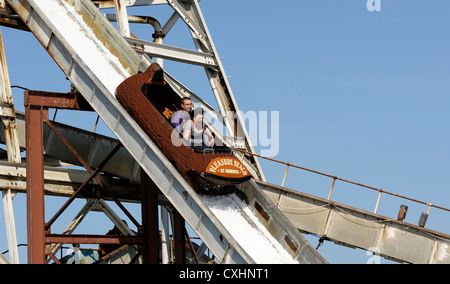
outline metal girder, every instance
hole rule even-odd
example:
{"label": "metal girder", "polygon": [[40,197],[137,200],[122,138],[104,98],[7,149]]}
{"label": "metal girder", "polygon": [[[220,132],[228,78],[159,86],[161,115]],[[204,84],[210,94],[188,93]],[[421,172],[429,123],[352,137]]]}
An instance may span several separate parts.
{"label": "metal girder", "polygon": [[[118,142],[117,139],[115,139],[60,123],[54,122],[53,124],[58,130],[80,154],[83,159],[92,167],[96,167],[101,160],[105,153],[112,150]],[[104,168],[103,172],[111,174],[115,176],[124,178],[137,183],[139,182],[139,165],[132,157],[126,149],[121,149]],[[79,161],[74,157],[50,129],[47,124],[44,124],[44,153],[46,157],[57,159],[75,165],[80,165]],[[23,113],[17,111],[17,125],[19,140],[19,146],[25,150],[25,117]],[[5,142],[4,136],[0,134],[0,141]]]}
{"label": "metal girder", "polygon": [[450,236],[445,234],[362,210],[310,195],[262,182],[257,182],[266,194],[296,227],[299,231],[321,236],[328,240],[350,247],[361,248],[395,261],[414,263],[450,263]]}
{"label": "metal girder", "polygon": [[[91,167],[95,167],[99,162],[104,154],[112,150],[118,142],[116,139],[87,131],[82,129],[59,123],[53,121],[53,124],[58,130],[80,154],[83,158]],[[104,168],[103,172],[129,180],[134,183],[139,183],[140,179],[140,166],[126,149],[121,149]],[[79,165],[78,160],[73,156],[56,136],[49,128],[47,124],[44,124],[44,153],[46,158],[52,158],[75,165]],[[20,112],[16,112],[16,117],[19,145],[22,149],[25,149],[25,122],[24,114]],[[256,170],[251,167],[251,164],[245,163],[246,167],[253,173],[256,174]],[[0,133],[0,142],[5,142],[4,131]],[[33,94],[50,94],[55,95],[55,93],[41,92],[32,91]],[[57,93],[62,96],[73,96],[73,94]],[[72,103],[73,106],[80,105],[79,98],[77,103]],[[193,94],[193,101],[200,103]],[[208,105],[203,105],[204,109],[209,110]],[[215,131],[215,132],[218,138],[221,132]],[[211,129],[215,129],[213,125],[208,124]],[[219,138],[227,142],[223,136]],[[0,128],[4,125],[0,125]]]}
{"label": "metal girder", "polygon": [[43,174],[44,170],[43,157],[43,121],[48,118],[48,111],[44,111],[41,107],[26,106],[26,117],[27,151],[26,168],[27,176],[26,180],[27,186],[27,224],[28,264],[43,264],[45,260],[45,236],[44,226],[45,222],[44,189],[44,178]]}
{"label": "metal girder", "polygon": [[[134,45],[138,46],[138,51],[153,56],[158,59],[168,59],[204,67],[219,108],[221,115],[217,121],[224,123],[230,136],[240,137],[244,138],[246,150],[253,153],[255,151],[249,137],[226,76],[224,70],[205,23],[197,1],[191,1],[163,0],[159,1],[145,0],[120,0],[120,5],[115,5],[115,1],[119,0],[92,1],[101,8],[116,8],[118,21],[122,23],[118,26],[122,34],[128,36],[129,27],[127,29],[126,9],[123,7],[132,6],[138,6],[168,4],[173,8],[175,12],[163,28],[163,33],[167,34],[177,19],[181,17],[191,31],[192,38],[197,46],[198,51],[194,51],[135,39],[127,38],[128,41]],[[265,179],[262,169],[257,158],[249,160],[245,157],[245,164],[252,168],[252,175],[256,176],[260,179]],[[175,91],[181,96],[183,96],[183,91],[176,87],[182,85],[173,78],[172,79]],[[191,92],[188,91],[187,94],[200,102],[200,107],[207,104],[201,100]],[[229,145],[228,144],[222,134],[216,136],[223,139],[225,145]],[[212,110],[208,110],[210,114],[218,111]],[[211,115],[216,118],[216,113]],[[221,132],[217,131],[216,134]]]}
{"label": "metal girder", "polygon": [[249,181],[238,185],[238,187],[248,198],[249,209],[261,220],[261,224],[267,228],[267,229],[272,235],[285,249],[294,251],[294,260],[301,264],[326,264],[327,262],[325,258],[315,249],[311,245],[300,233],[297,229],[264,193],[257,182],[253,179]]}
{"label": "metal girder", "polygon": [[[187,25],[191,31],[195,36],[195,38],[201,42],[204,46],[204,47],[209,49],[211,45],[211,43],[205,30],[201,25],[196,18],[191,15],[183,4],[182,4],[177,0],[167,0],[167,4],[168,4],[179,14],[181,18]],[[212,50],[208,51],[212,52]]]}
{"label": "metal girder", "polygon": [[0,252],[0,264],[10,264],[10,263],[6,257],[2,254]]}
{"label": "metal girder", "polygon": [[[62,234],[65,235],[71,235],[78,226],[90,211],[100,211],[104,213],[124,235],[130,235],[132,236],[136,234],[130,230],[127,226],[101,198],[95,199],[87,199],[86,203],[83,207],[70,223],[67,227]],[[62,245],[61,243],[56,243],[48,250],[54,255],[61,249]],[[47,263],[51,261],[51,257],[47,257]]]}
{"label": "metal girder", "polygon": [[24,92],[24,101],[31,105],[36,106],[43,106],[47,108],[69,109],[74,110],[81,110],[92,111],[92,109],[83,98],[82,96],[76,93],[62,93],[52,92],[38,91],[28,90]]}
{"label": "metal girder", "polygon": [[152,57],[156,57],[190,64],[197,65],[210,68],[217,69],[213,54],[201,52],[165,45],[160,44],[138,39],[132,38],[125,38],[135,50],[139,52],[145,53]]}
{"label": "metal girder", "polygon": [[[133,6],[139,6],[158,5],[167,4],[167,0],[124,0],[122,4],[128,7]],[[114,8],[115,6],[114,0],[93,0],[92,2],[96,4],[100,8]]]}
{"label": "metal girder", "polygon": [[[193,0],[188,2],[181,2],[177,0],[168,0],[167,2],[180,16],[189,28],[196,47],[199,52],[213,54],[216,67],[218,68],[213,69],[205,67],[205,71],[210,83],[221,114],[223,115],[228,132],[230,136],[243,137],[245,141],[247,152],[256,153],[250,139],[240,112],[220,59],[218,55],[197,0]],[[263,172],[258,160],[256,157],[252,163],[257,170],[258,179],[265,180]]]}
{"label": "metal girder", "polygon": [[[76,1],[76,8],[71,1],[55,0],[10,0],[9,3],[26,22],[30,29],[48,51],[92,107],[97,112],[134,158],[176,209],[207,245],[221,263],[256,263],[254,257],[250,256],[243,244],[235,238],[204,203],[202,199],[189,185],[144,132],[116,100],[113,93],[118,84],[127,77],[136,73],[144,67],[135,52],[91,2],[86,0]],[[300,263],[322,263],[326,262],[301,236],[298,232],[266,198],[255,183],[251,182],[244,187],[258,211],[250,214],[258,214],[262,212],[273,217],[273,221],[261,223],[274,238],[270,242],[278,242],[288,254],[294,257],[292,261]],[[91,59],[94,54],[114,64],[107,64],[99,71],[97,61]],[[64,236],[46,235],[47,241],[56,241]],[[85,45],[96,42],[97,47],[86,52]],[[96,35],[85,33],[88,29],[80,25],[89,25]],[[79,25],[69,31],[64,30],[65,25]],[[120,71],[116,58],[127,71]],[[80,14],[89,16],[75,21]],[[79,237],[78,241],[84,241],[83,236],[73,236],[72,238]],[[43,181],[39,180],[38,184],[43,188]],[[251,226],[252,229],[256,227],[263,232],[259,226]],[[249,216],[242,218],[250,220]],[[77,38],[76,43],[71,39]]]}
{"label": "metal girder", "polygon": [[[89,173],[86,171],[57,167],[44,166],[44,191],[46,195],[53,196],[62,196],[67,197],[71,196],[76,189],[89,177]],[[26,165],[23,163],[15,163],[0,161],[0,190],[10,188],[15,192],[26,193]],[[140,202],[140,197],[138,185],[130,183],[125,180],[118,179],[105,175],[101,175],[102,180],[120,201],[137,203]],[[99,194],[98,190],[98,186],[94,180],[91,191],[92,196]],[[159,204],[167,204],[168,201],[160,194],[159,199]],[[107,201],[111,199],[104,196]],[[89,197],[83,194],[82,197]]]}
{"label": "metal girder", "polygon": [[[214,253],[218,257],[232,263],[254,262],[248,256],[240,245],[236,243],[214,216],[204,205],[197,195],[171,164],[117,101],[111,91],[111,86],[105,84],[110,79],[103,79],[105,75],[112,76],[117,70],[103,70],[106,74],[94,73],[95,68],[90,61],[83,61],[79,50],[75,50],[67,41],[74,31],[70,34],[65,34],[56,28],[59,24],[65,26],[66,22],[51,21],[55,19],[44,12],[36,1],[10,0],[9,3],[27,24],[34,34],[46,48],[76,87],[119,139],[166,196],[176,209],[182,214],[185,219]],[[115,29],[90,1],[82,0],[76,3],[98,22],[91,22],[87,24],[103,27],[95,30],[105,33],[100,37],[107,37],[109,42],[116,43],[107,47],[114,49],[111,54],[120,55],[121,62],[129,62],[125,64],[134,75],[139,69],[140,62],[134,51],[124,39],[120,37]],[[72,20],[67,14],[67,20]]]}
{"label": "metal girder", "polygon": [[[413,244],[423,243],[421,238],[426,239],[421,246],[430,248],[424,255],[421,261],[430,263],[447,261],[449,243],[446,237],[412,225],[407,224],[409,231],[402,231],[403,224],[382,218],[381,216],[359,211],[353,208],[339,212],[344,206],[333,203],[335,209],[331,209],[331,202],[313,198],[305,203],[311,203],[318,202],[319,206],[304,207],[300,205],[300,199],[308,200],[309,197],[292,195],[288,190],[280,189],[274,190],[275,186],[269,186],[259,183],[259,186],[265,187],[268,194],[299,229],[306,232],[325,235],[333,241],[344,243],[351,246],[364,248],[371,245],[378,250],[374,252],[394,258],[409,261],[418,254],[415,250],[407,250]],[[183,214],[206,214],[210,213],[198,209],[200,203],[192,193],[188,190],[187,202],[182,201],[180,193],[184,186],[177,176],[156,149],[144,138],[135,137],[143,134],[138,130],[127,134],[125,130],[133,130],[135,124],[124,114],[120,107],[107,97],[113,95],[106,92],[102,81],[97,78],[94,73],[89,71],[86,63],[81,61],[57,34],[55,39],[51,39],[54,35],[50,27],[46,26],[46,21],[34,13],[28,13],[30,9],[27,1],[10,1],[17,3],[16,8],[26,10],[24,19],[33,19],[28,25],[35,25],[35,33],[41,41],[50,51],[65,72],[82,87],[84,96],[91,98],[90,103],[96,105],[96,111],[113,113],[109,114],[102,113],[102,117],[107,117],[107,123],[118,134],[119,138],[129,142],[127,147],[133,148],[133,156],[141,163],[145,164],[147,171],[157,171],[159,166],[163,166],[164,170],[154,174],[158,184],[162,185],[171,201],[179,206],[194,205],[194,209]],[[196,1],[187,2],[173,1],[122,1],[126,4],[135,5],[170,4],[183,19],[191,30],[200,54],[216,54],[205,25]],[[229,87],[223,72],[217,70],[208,74],[213,83],[213,89],[225,79],[225,89],[217,91],[216,97],[220,98],[219,102],[222,106],[221,111],[228,107],[226,101],[234,103],[228,93]],[[378,224],[372,232],[368,234],[369,238],[362,237],[355,239],[359,234],[350,229],[343,219],[352,223],[358,223],[371,226]],[[303,210],[325,210],[325,215],[317,219],[297,218]],[[190,222],[194,221],[197,229],[205,225],[204,215],[200,215],[199,219],[188,215]],[[404,248],[406,252],[402,255],[391,255],[388,249]],[[389,236],[398,232],[405,237],[392,240]],[[112,104],[111,109],[104,109],[101,103]],[[132,147],[142,146],[142,152]],[[187,56],[180,53],[173,58]],[[389,244],[386,239],[386,235],[390,241],[396,241]],[[97,1],[105,3],[111,3],[111,1]],[[292,207],[298,211],[292,213]],[[420,235],[417,239],[413,234]],[[217,65],[221,68],[219,59]]]}
{"label": "metal girder", "polygon": [[[5,142],[7,149],[7,157],[9,162],[20,162],[21,158],[18,133],[13,100],[10,84],[9,75],[4,47],[2,35],[0,31],[0,106],[0,114],[4,129]],[[19,260],[17,238],[13,205],[13,195],[10,188],[7,188],[2,191],[5,219],[10,259],[10,263],[18,264]]]}
{"label": "metal girder", "polygon": [[106,244],[143,244],[142,237],[136,236],[117,236],[113,235],[109,236],[101,235],[77,235],[73,234],[71,235],[59,234],[46,234],[45,239],[46,243],[52,243],[71,244],[75,243],[76,244],[97,244],[101,243]]}
{"label": "metal girder", "polygon": [[[158,214],[158,210],[157,197],[159,189],[157,187],[144,171],[141,170],[141,189],[142,211],[142,224],[145,229],[143,233],[144,240],[147,245],[144,249],[143,254],[143,260],[144,264],[159,264],[159,237]],[[178,255],[175,259],[179,260]],[[185,257],[184,255],[183,261]]]}
{"label": "metal girder", "polygon": [[[90,235],[83,238],[79,238],[67,234],[73,227],[60,236],[47,233],[51,230],[51,226],[54,222],[79,194],[88,187],[94,178],[97,183],[102,189],[117,205],[134,224],[138,229],[138,231],[142,231],[141,226],[128,211],[118,200],[110,190],[97,175],[101,170],[104,165],[108,163],[111,158],[122,146],[119,142],[115,147],[100,163],[94,171],[79,155],[48,119],[48,106],[67,108],[77,106],[73,100],[67,100],[67,97],[58,97],[52,96],[46,97],[41,94],[35,94],[25,91],[27,146],[26,148],[27,152],[27,218],[28,240],[28,262],[39,264],[45,262],[45,256],[47,255],[57,263],[60,261],[54,256],[53,250],[47,251],[45,245],[47,243],[66,243],[67,239],[72,243],[92,243],[88,240],[95,240],[94,243],[128,243],[127,240],[122,240],[123,236],[113,237],[109,236],[110,240],[108,238],[95,236]],[[43,131],[43,125],[44,121],[86,169],[90,174],[88,178],[78,187],[66,202],[49,221],[45,224],[44,192]],[[116,224],[125,235],[135,235],[104,202],[99,200],[96,204],[89,202],[89,203],[99,208]],[[134,243],[141,243],[141,237],[137,237]],[[155,193],[154,206],[157,206],[157,196]],[[76,227],[77,223],[72,222],[72,226]],[[58,244],[52,248],[58,250]],[[81,214],[82,219],[86,214]],[[147,225],[144,231],[148,231]],[[44,246],[42,242],[44,236]],[[149,246],[144,243],[143,246]]]}

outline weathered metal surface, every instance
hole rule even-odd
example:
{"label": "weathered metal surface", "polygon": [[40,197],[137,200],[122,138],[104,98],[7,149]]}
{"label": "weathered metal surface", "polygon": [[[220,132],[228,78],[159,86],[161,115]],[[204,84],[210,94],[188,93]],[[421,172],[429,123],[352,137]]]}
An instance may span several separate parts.
{"label": "weathered metal surface", "polygon": [[[107,256],[103,257],[97,262],[95,263],[104,264],[142,264],[142,262],[141,258],[135,259],[136,255],[137,255],[137,251],[133,246],[125,245],[124,245]],[[131,262],[135,260],[135,262]]]}
{"label": "weathered metal surface", "polygon": [[259,218],[260,222],[268,231],[297,262],[302,263],[308,263],[323,264],[327,263],[326,259],[316,250],[311,245],[298,231],[295,226],[291,223],[275,205],[263,192],[258,183],[253,180],[247,182],[237,186],[245,195],[248,199],[249,207],[253,214]]}
{"label": "weathered metal surface", "polygon": [[[266,189],[265,193],[275,202],[279,202],[280,194],[281,193],[283,203],[279,204],[283,212],[297,228],[304,232],[330,236],[338,243],[365,249],[376,248],[379,240],[383,236],[381,232],[383,226],[378,222],[389,218],[366,212],[361,215],[360,210],[354,209],[345,211],[345,216],[343,211],[330,211],[328,204],[335,204],[324,200],[305,195],[301,199],[298,193],[272,186],[272,191]],[[72,193],[75,185],[58,186],[57,182],[52,183],[52,180],[67,177],[65,170],[61,169],[46,168],[46,177],[45,189],[47,194],[68,195]],[[436,232],[415,226],[416,231],[409,234],[417,234],[423,230],[426,236],[427,232],[433,235],[437,235],[437,241],[427,245],[430,249],[429,263],[445,263],[446,245],[438,240],[445,237]],[[112,139],[100,135],[82,131],[68,126],[58,125],[60,131],[65,127],[64,131],[77,133],[81,131],[81,135],[72,135],[80,139],[87,135],[97,138],[88,139],[83,145],[87,147],[95,147],[95,144],[101,144],[105,152],[110,151],[115,143],[111,142],[92,142],[96,139]],[[395,257],[391,254],[385,255],[405,262],[413,256],[410,247],[414,246],[416,251],[420,251],[422,243],[419,238],[403,238],[405,248],[397,245],[397,250],[405,250],[410,256],[397,253]],[[128,186],[116,185],[120,200],[138,202],[139,196],[134,189],[128,190]],[[15,190],[24,190],[23,180],[18,179],[10,180],[5,176],[0,181],[0,185],[11,182],[3,186],[11,186]],[[71,172],[70,176],[76,182],[82,183],[87,177],[85,173],[79,173],[80,177],[76,178],[75,174]],[[350,229],[348,225],[340,228],[340,224],[347,220],[351,224],[350,220],[361,224]],[[119,162],[129,164],[133,162],[131,155],[127,154],[121,158]],[[384,228],[384,235],[388,232],[403,231],[403,225],[398,228]],[[17,173],[13,172],[13,176],[23,176],[24,168],[18,168]],[[366,220],[365,214],[377,216],[374,221]],[[343,204],[338,204],[336,208],[347,208]],[[19,132],[21,132],[21,121],[19,113]],[[384,243],[385,250],[393,246]],[[108,187],[112,187],[114,180],[108,182]],[[83,152],[94,153],[94,150],[84,150]],[[61,149],[53,151],[61,154]],[[292,194],[297,197],[286,198]],[[363,231],[358,227],[364,227]]]}
{"label": "weathered metal surface", "polygon": [[152,57],[156,57],[171,60],[190,64],[197,65],[210,68],[217,69],[217,65],[215,62],[213,54],[195,51],[190,50],[151,42],[143,40],[132,38],[125,38],[135,50],[139,52],[145,53]]}
{"label": "weathered metal surface", "polygon": [[68,109],[75,110],[80,110],[93,111],[93,110],[80,94],[74,93],[62,93],[39,91],[28,90],[24,92],[24,98],[25,104],[28,104],[36,106],[42,106],[48,108]]}
{"label": "weathered metal surface", "polygon": [[138,236],[106,235],[79,235],[71,234],[73,235],[55,234],[45,234],[45,242],[48,243],[79,244],[97,244],[101,243],[106,244],[142,244],[143,242],[142,238]]}
{"label": "weathered metal surface", "polygon": [[[139,6],[156,5],[167,4],[167,0],[124,0],[123,3],[126,6]],[[93,0],[95,1],[91,1],[100,7],[98,8],[114,8],[114,0]]]}
{"label": "weathered metal surface", "polygon": [[10,264],[10,263],[6,257],[2,254],[0,252],[0,264]]}
{"label": "weathered metal surface", "polygon": [[[392,245],[388,245],[381,237],[386,236],[396,230],[403,231],[403,226],[396,228],[383,227],[379,222],[388,219],[379,215],[355,209],[336,212],[330,209],[328,204],[336,204],[337,208],[346,208],[345,205],[333,203],[325,200],[274,186],[267,187],[263,185],[265,192],[275,203],[279,204],[281,210],[295,226],[303,232],[322,235],[326,234],[338,243],[365,249],[377,248],[377,243],[384,244],[384,250],[392,249]],[[76,173],[75,169],[65,173],[69,170],[47,167],[45,171],[46,180],[45,185],[46,194],[62,195],[66,196],[71,194],[78,185],[70,185],[69,177],[80,184],[87,178],[87,174],[82,172]],[[413,231],[409,234],[418,234],[423,231],[425,235],[436,235],[436,242],[424,244],[430,248],[428,262],[435,263],[446,263],[447,243],[443,242],[448,236],[419,227],[415,226],[416,233]],[[62,125],[56,125],[60,131],[77,133],[81,135],[66,135],[70,137],[79,138],[81,143],[83,138],[93,136],[83,143],[84,147],[95,147],[95,144],[103,145],[104,152],[110,151],[115,144],[114,139]],[[11,171],[5,163],[4,167],[0,162],[0,187],[9,186],[18,191],[25,189],[23,181],[24,167],[17,167],[17,171]],[[122,184],[112,185],[117,181],[113,179],[107,180],[107,176],[102,176],[109,187],[114,189],[120,199],[135,202],[139,201],[138,189],[128,189],[130,185]],[[397,246],[397,251],[404,250],[409,253],[386,254],[387,257],[395,258],[402,262],[414,256],[410,250],[413,246],[417,252],[421,250],[422,243],[419,238],[403,238],[404,246]],[[135,162],[130,154],[126,153],[117,161],[131,166]],[[18,117],[20,134],[23,122],[20,112]],[[376,216],[375,221],[367,220],[365,214]],[[360,225],[349,228],[352,220]],[[62,149],[55,148],[52,152],[61,154]],[[110,142],[93,142],[97,139],[105,139]],[[350,222],[348,226],[339,227],[344,221]],[[84,150],[83,153],[95,153],[95,150]],[[65,181],[64,185],[60,185],[57,180]],[[12,173],[11,177],[7,176],[8,171]],[[47,144],[55,146],[55,142]],[[125,178],[130,178],[129,172]],[[384,229],[384,234],[379,232]],[[160,204],[165,201],[159,200]],[[112,171],[114,167],[108,171]]]}
{"label": "weathered metal surface", "polygon": [[362,210],[310,195],[262,182],[258,182],[265,193],[294,225],[298,229],[303,232],[322,236],[331,241],[348,246],[368,250],[387,258],[402,262],[415,263],[450,263],[450,236],[445,234]]}
{"label": "weathered metal surface", "polygon": [[[18,135],[13,98],[10,85],[9,75],[3,41],[3,37],[0,31],[0,111],[1,119],[3,123],[6,148],[7,148],[7,159],[11,162],[21,162],[21,157],[18,139]],[[19,259],[17,238],[13,205],[13,196],[10,188],[6,188],[2,193],[6,228],[10,259],[10,263],[19,264]]]}
{"label": "weathered metal surface", "polygon": [[28,264],[45,264],[45,254],[44,225],[45,221],[44,200],[44,178],[43,174],[44,170],[43,155],[43,133],[42,121],[48,118],[48,111],[45,111],[41,108],[35,108],[28,105],[26,108],[26,125],[27,143],[26,147],[27,153],[26,166],[27,176],[26,180],[27,184],[27,224]]}
{"label": "weathered metal surface", "polygon": [[[89,177],[89,173],[85,171],[58,167],[44,166],[44,191],[46,195],[55,196],[62,196],[66,197],[71,196],[78,187]],[[10,188],[15,192],[25,193],[26,189],[26,165],[0,161],[0,189]],[[132,202],[135,203],[140,202],[139,186],[122,179],[117,179],[107,175],[103,175],[100,177],[102,180],[120,201]],[[94,181],[86,191],[80,194],[83,197],[94,197],[100,195],[99,186]],[[159,204],[167,204],[168,201],[161,195],[159,195]],[[106,201],[111,199],[104,195]]]}
{"label": "weathered metal surface", "polygon": [[[90,166],[95,168],[110,151],[117,145],[118,141],[115,139],[60,123],[54,122],[52,123],[64,137],[88,164]],[[138,183],[140,178],[139,175],[139,164],[134,160],[129,152],[125,149],[120,149],[114,156],[109,163],[105,165],[103,172],[109,173],[116,176],[125,178]],[[56,136],[50,129],[47,124],[44,124],[44,153],[46,157],[53,158],[75,165],[80,165],[79,161],[70,153],[67,148]],[[19,141],[19,145],[23,150],[26,146],[25,137],[25,127],[24,114],[17,111],[17,126]],[[0,142],[6,141],[3,132],[0,136]]]}
{"label": "weathered metal surface", "polygon": [[[196,194],[159,150],[114,98],[113,94],[101,79],[105,74],[94,73],[95,62],[84,62],[80,59],[80,55],[75,52],[68,43],[68,39],[54,27],[65,25],[66,22],[51,21],[55,19],[44,14],[35,1],[26,1],[10,0],[9,3],[27,24],[35,35],[46,48],[76,87],[138,162],[189,224],[195,229],[197,234],[206,242],[215,255],[232,263],[253,262],[246,254],[244,249],[237,244],[224,228],[208,210]],[[124,39],[120,37],[114,27],[109,23],[102,22],[103,31],[110,33],[109,43],[117,44],[124,48],[118,55],[122,59],[131,56],[139,60],[135,53]],[[91,25],[97,25],[96,21],[107,21],[90,1],[83,0],[77,1],[79,8],[88,10],[91,14],[87,22]],[[130,60],[130,69],[136,73],[139,68]],[[107,76],[111,76],[116,70],[105,71]],[[127,47],[121,45],[122,40]],[[67,20],[72,20],[68,14]],[[87,37],[85,41],[91,41]],[[96,51],[90,49],[91,53]]]}

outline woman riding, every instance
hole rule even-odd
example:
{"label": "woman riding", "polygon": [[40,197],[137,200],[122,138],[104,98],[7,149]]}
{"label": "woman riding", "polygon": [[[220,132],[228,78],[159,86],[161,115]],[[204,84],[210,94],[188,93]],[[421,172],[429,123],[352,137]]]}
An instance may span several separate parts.
{"label": "woman riding", "polygon": [[198,148],[210,148],[214,146],[214,137],[211,131],[205,126],[203,119],[203,111],[194,110],[193,117],[191,121],[185,123],[183,127],[183,138],[192,146]]}

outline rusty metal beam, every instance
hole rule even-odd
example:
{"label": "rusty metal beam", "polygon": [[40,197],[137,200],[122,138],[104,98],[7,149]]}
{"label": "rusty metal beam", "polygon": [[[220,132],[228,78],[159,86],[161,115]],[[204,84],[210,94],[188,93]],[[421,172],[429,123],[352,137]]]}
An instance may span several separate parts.
{"label": "rusty metal beam", "polygon": [[44,106],[50,108],[52,108],[78,110],[93,111],[93,110],[83,97],[77,93],[70,92],[70,93],[49,92],[43,91],[29,90],[24,91],[24,99],[27,104],[37,106]]}
{"label": "rusty metal beam", "polygon": [[174,226],[174,231],[173,235],[174,235],[175,257],[175,264],[185,264],[186,262],[186,249],[185,226],[185,221],[179,212],[175,209],[174,208],[173,215]]}
{"label": "rusty metal beam", "polygon": [[[46,196],[53,196],[70,197],[89,176],[88,172],[82,170],[45,166],[45,158],[44,160],[44,190]],[[0,190],[10,189],[14,192],[21,193],[26,193],[26,167],[25,163],[13,163],[4,161],[0,161]],[[139,186],[126,180],[120,179],[105,175],[101,175],[101,179],[121,202],[125,202],[140,203],[140,197]],[[85,198],[91,197],[95,194],[100,193],[99,186],[94,183],[89,187],[90,192],[80,193],[78,197]],[[159,204],[168,204],[168,202],[162,194],[159,195]],[[109,201],[112,199],[105,196],[100,196],[105,200]]]}
{"label": "rusty metal beam", "polygon": [[[74,243],[78,242],[83,243],[117,243],[121,243],[124,241],[118,238],[111,240],[103,240],[104,237],[92,236],[84,236],[48,235],[47,239],[44,232],[50,229],[50,225],[62,212],[70,203],[87,183],[94,178],[107,193],[111,195],[109,191],[99,178],[96,176],[101,169],[122,146],[119,142],[114,149],[100,164],[96,170],[92,170],[87,164],[56,129],[48,119],[48,107],[74,109],[81,109],[77,99],[78,95],[71,93],[66,94],[30,91],[26,91],[24,101],[26,109],[26,139],[27,161],[27,214],[28,236],[28,263],[33,264],[41,264],[45,263],[46,252],[45,247],[45,242]],[[55,216],[51,220],[49,224],[45,225],[44,184],[44,175],[43,124],[45,121],[61,140],[86,168],[91,175],[72,196]],[[139,227],[139,224],[113,195],[113,199],[130,219]]]}
{"label": "rusty metal beam", "polygon": [[55,127],[47,118],[46,123],[63,143],[69,150],[79,161],[93,177],[105,192],[116,204],[134,224],[139,229],[140,225],[124,206],[120,202],[95,173],[87,163],[77,152],[70,144]]}
{"label": "rusty metal beam", "polygon": [[[139,6],[158,5],[167,4],[167,0],[127,0],[125,1],[124,2],[124,6],[130,7],[133,6]],[[92,2],[96,4],[100,8],[114,8],[114,0],[93,0]]]}
{"label": "rusty metal beam", "polygon": [[27,231],[28,253],[28,264],[45,264],[45,239],[44,224],[45,220],[44,197],[44,174],[43,151],[43,121],[48,119],[48,109],[41,107],[26,105],[26,130],[27,152],[26,156],[27,174]]}
{"label": "rusty metal beam", "polygon": [[[0,111],[1,119],[4,125],[4,130],[5,142],[7,150],[7,157],[9,162],[21,162],[21,156],[19,144],[19,140],[17,126],[17,122],[15,116],[14,102],[11,90],[9,75],[4,46],[2,33],[0,31],[0,79],[1,83],[0,90]],[[5,221],[7,236],[10,259],[10,263],[19,264],[19,258],[16,229],[13,205],[13,201],[14,195],[10,187],[2,192],[5,217]]]}
{"label": "rusty metal beam", "polygon": [[0,25],[8,27],[26,31],[30,31],[28,27],[26,25],[15,12],[11,11],[4,1],[0,1]]}
{"label": "rusty metal beam", "polygon": [[53,223],[64,211],[73,201],[77,196],[96,176],[100,171],[103,167],[112,157],[112,156],[123,146],[119,143],[113,150],[100,164],[95,171],[93,171],[89,177],[83,183],[73,194],[69,199],[46,225],[46,229],[50,229],[50,227]]}
{"label": "rusty metal beam", "polygon": [[55,234],[45,234],[45,243],[49,244],[52,243],[75,244],[119,244],[117,245],[124,244],[143,244],[144,242],[142,237],[138,236],[133,236],[111,235],[77,235],[71,234],[73,235]]}
{"label": "rusty metal beam", "polygon": [[156,185],[145,172],[146,171],[141,170],[141,179],[142,221],[142,226],[144,237],[143,264],[159,264],[159,233],[158,210],[158,189]]}

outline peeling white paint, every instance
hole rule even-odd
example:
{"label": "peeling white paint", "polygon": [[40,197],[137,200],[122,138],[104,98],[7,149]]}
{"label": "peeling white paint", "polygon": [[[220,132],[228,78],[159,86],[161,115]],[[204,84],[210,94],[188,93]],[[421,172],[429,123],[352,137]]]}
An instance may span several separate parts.
{"label": "peeling white paint", "polygon": [[396,238],[394,237],[396,237],[396,233],[398,230],[392,227],[388,226],[385,229],[385,233],[386,239]]}
{"label": "peeling white paint", "polygon": [[439,243],[438,248],[437,246],[436,259],[439,262],[441,262],[447,259],[450,254],[448,251],[449,249],[449,245],[444,243]]}

